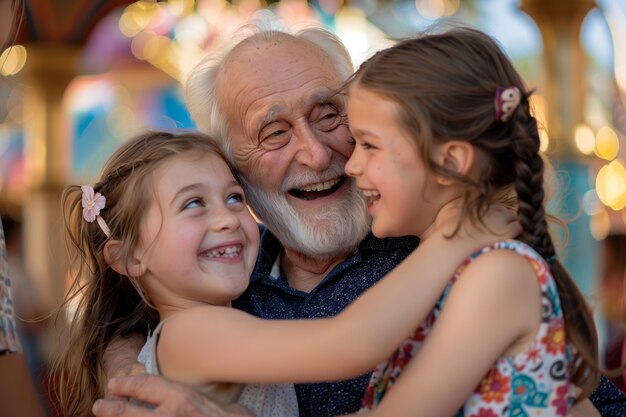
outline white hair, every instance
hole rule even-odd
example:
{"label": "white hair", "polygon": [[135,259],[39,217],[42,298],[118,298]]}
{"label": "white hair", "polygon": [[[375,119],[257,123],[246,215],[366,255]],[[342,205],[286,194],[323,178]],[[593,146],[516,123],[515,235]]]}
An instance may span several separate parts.
{"label": "white hair", "polygon": [[332,33],[320,27],[309,26],[294,31],[281,24],[270,12],[259,12],[251,22],[241,27],[232,38],[231,42],[222,49],[219,53],[208,55],[198,63],[190,73],[186,83],[186,102],[192,118],[195,122],[198,130],[219,140],[223,150],[236,167],[230,144],[229,130],[222,110],[217,95],[217,83],[220,70],[231,57],[233,52],[243,46],[252,46],[262,43],[267,43],[290,38],[314,44],[327,54],[333,63],[341,80],[346,80],[355,72],[349,53],[339,38]]}

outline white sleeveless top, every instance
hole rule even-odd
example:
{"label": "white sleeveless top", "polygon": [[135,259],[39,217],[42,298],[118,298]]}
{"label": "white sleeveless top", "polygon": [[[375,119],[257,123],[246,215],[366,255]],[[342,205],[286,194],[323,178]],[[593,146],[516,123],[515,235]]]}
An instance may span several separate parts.
{"label": "white sleeveless top", "polygon": [[[223,384],[219,383],[201,387],[201,391],[210,398],[214,400],[218,399],[230,403],[235,402],[250,409],[255,416],[260,417],[298,417],[299,415],[296,393],[293,384]],[[148,336],[146,342],[138,355],[138,361],[143,364],[148,374],[160,375],[156,348],[164,320],[157,327],[152,334]]]}

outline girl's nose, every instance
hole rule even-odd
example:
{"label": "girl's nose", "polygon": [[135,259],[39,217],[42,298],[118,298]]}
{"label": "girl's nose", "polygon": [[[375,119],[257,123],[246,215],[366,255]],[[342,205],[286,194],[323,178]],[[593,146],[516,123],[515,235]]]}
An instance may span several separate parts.
{"label": "girl's nose", "polygon": [[221,205],[213,210],[209,215],[211,219],[211,225],[212,229],[216,231],[227,230],[232,230],[237,229],[240,225],[239,219],[236,214],[232,211],[225,205]]}
{"label": "girl's nose", "polygon": [[362,164],[358,147],[355,148],[351,156],[347,162],[345,166],[345,170],[346,174],[352,177],[356,177],[362,173]]}

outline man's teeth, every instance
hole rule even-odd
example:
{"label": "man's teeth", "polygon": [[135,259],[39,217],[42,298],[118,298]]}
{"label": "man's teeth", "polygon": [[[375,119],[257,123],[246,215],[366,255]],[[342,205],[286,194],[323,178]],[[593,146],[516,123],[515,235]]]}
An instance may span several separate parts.
{"label": "man's teeth", "polygon": [[297,189],[299,191],[305,192],[320,191],[328,190],[340,182],[340,178],[336,178],[331,180],[308,185],[302,187]]}
{"label": "man's teeth", "polygon": [[204,255],[210,258],[221,257],[236,257],[241,253],[242,249],[241,244],[236,246],[226,247],[205,252]]}

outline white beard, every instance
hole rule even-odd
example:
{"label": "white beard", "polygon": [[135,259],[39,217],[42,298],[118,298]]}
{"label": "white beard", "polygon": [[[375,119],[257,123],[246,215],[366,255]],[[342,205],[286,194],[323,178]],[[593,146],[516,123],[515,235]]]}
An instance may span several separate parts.
{"label": "white beard", "polygon": [[[269,194],[250,183],[245,177],[241,174],[242,185],[247,196],[249,205],[258,217],[279,240],[284,247],[314,259],[331,259],[340,254],[345,254],[354,250],[370,230],[370,218],[367,212],[367,202],[352,181],[346,198],[332,205],[326,206],[324,211],[314,211],[304,214],[299,212],[290,204],[285,195],[287,190],[295,188],[299,184],[308,184],[319,182],[320,178],[311,178],[314,174],[308,174],[295,178],[289,178],[290,185],[284,184],[281,188],[286,191]],[[333,168],[339,172],[336,176],[343,175],[343,164],[336,163]]]}

